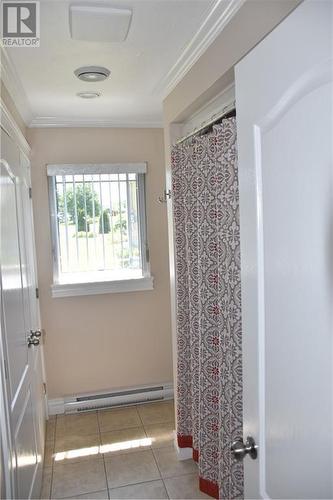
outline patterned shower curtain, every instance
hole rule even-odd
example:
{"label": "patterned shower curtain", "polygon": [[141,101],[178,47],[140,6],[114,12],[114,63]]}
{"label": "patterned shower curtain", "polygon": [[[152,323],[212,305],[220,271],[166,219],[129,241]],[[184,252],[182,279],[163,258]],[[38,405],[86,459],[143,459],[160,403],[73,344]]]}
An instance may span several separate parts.
{"label": "patterned shower curtain", "polygon": [[241,498],[243,494],[243,465],[232,457],[230,448],[233,441],[242,437],[242,373],[241,350],[241,296],[240,273],[239,207],[236,129],[236,118],[228,118],[206,135],[196,136],[174,147],[172,153],[172,192],[174,216],[176,263],[178,368],[177,395],[177,434],[179,447],[193,447],[193,459],[198,462],[200,487],[202,491],[216,498],[226,499]]}

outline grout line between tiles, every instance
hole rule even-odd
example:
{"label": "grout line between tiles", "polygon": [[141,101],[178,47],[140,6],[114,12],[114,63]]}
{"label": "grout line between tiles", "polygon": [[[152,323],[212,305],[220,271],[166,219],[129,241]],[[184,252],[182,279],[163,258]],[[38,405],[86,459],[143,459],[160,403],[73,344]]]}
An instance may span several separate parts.
{"label": "grout line between tiles", "polygon": [[161,478],[156,478],[158,479],[154,479],[148,480],[140,481],[133,483],[128,483],[124,485],[114,486],[116,487],[109,488],[109,490],[113,490],[115,489],[129,487],[137,485],[141,485],[143,484],[152,482],[156,481],[160,481],[163,479]]}
{"label": "grout line between tiles", "polygon": [[167,498],[170,499],[170,498],[167,487],[166,486],[164,479],[162,478],[163,485],[166,493]]}
{"label": "grout line between tiles", "polygon": [[139,410],[138,411],[138,407],[141,406],[137,404],[133,405],[135,406],[135,409],[138,415],[141,422],[142,422],[142,421]]}
{"label": "grout line between tiles", "polygon": [[154,449],[152,449],[153,456],[158,470],[161,477],[162,482],[168,499],[170,499],[167,488],[165,484],[164,479],[161,473],[156,457],[154,451]]}
{"label": "grout line between tiles", "polygon": [[116,429],[101,431],[100,432],[101,436],[105,434],[114,433],[116,432],[129,431],[137,429],[142,429],[144,432],[144,429],[142,425],[138,425],[134,427],[128,427]]}
{"label": "grout line between tiles", "polygon": [[175,475],[164,477],[165,480],[171,479],[175,479],[181,477],[194,475],[197,473],[192,471],[193,472],[178,473]]}
{"label": "grout line between tiles", "polygon": [[142,424],[146,431],[146,427],[162,426],[167,424],[171,424],[175,425],[175,424],[174,420],[166,420],[166,421],[154,423],[148,424]]}
{"label": "grout line between tiles", "polygon": [[[144,432],[147,438],[149,438],[146,428],[141,417],[140,412],[139,413],[137,406],[139,405],[136,405],[137,412],[142,426]],[[150,445],[148,449],[152,451],[153,453],[153,447]],[[160,473],[159,467],[158,467],[157,463],[156,463],[159,473]],[[153,454],[155,462],[156,462],[156,460],[154,454]],[[161,477],[161,474],[160,475]]]}
{"label": "grout line between tiles", "polygon": [[[162,479],[157,479],[155,480],[147,481],[130,484],[128,484],[123,486],[119,486],[114,488],[109,488],[110,491],[117,489],[127,488],[127,487],[131,486],[135,486],[139,485],[148,484],[155,482],[160,482],[161,480]],[[164,484],[163,480],[162,480],[168,499],[170,498],[168,495],[166,488]]]}
{"label": "grout line between tiles", "polygon": [[[80,494],[81,495],[87,495],[103,492],[106,490],[108,490],[108,488],[106,488],[106,489],[94,491],[86,493]],[[67,500],[74,499],[76,498],[72,496],[70,497],[63,497],[63,499],[61,500]]]}
{"label": "grout line between tiles", "polygon": [[139,411],[138,408],[139,405],[135,405],[136,411],[138,415],[141,422],[141,424],[144,428],[144,424]]}
{"label": "grout line between tiles", "polygon": [[[102,454],[103,464],[104,470],[106,483],[107,493],[108,499],[110,499],[109,486],[107,474],[106,470],[105,457],[104,453]],[[102,440],[99,416],[99,412],[97,410],[97,419],[99,434],[100,446],[102,446]]]}
{"label": "grout line between tiles", "polygon": [[160,475],[161,480],[162,479],[164,485],[164,483],[163,478],[161,472],[161,471],[158,464],[154,451],[155,450],[151,448],[151,449],[155,463],[157,468]]}
{"label": "grout line between tiles", "polygon": [[144,432],[146,436],[147,437],[148,437],[144,424],[139,411],[138,410],[138,405],[135,405],[136,410],[140,421],[141,422],[141,426],[143,427]]}

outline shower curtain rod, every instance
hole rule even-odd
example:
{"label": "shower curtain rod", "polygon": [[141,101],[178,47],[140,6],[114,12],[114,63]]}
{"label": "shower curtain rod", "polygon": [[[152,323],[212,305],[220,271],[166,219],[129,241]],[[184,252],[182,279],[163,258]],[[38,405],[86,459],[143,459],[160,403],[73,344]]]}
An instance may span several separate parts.
{"label": "shower curtain rod", "polygon": [[223,118],[224,116],[228,114],[232,111],[236,109],[236,101],[233,101],[233,102],[226,106],[222,109],[221,113],[217,114],[214,114],[211,118],[211,119],[204,122],[200,125],[200,127],[194,129],[192,132],[176,141],[175,145],[178,145],[182,143],[191,137],[199,133],[206,128],[212,125]]}

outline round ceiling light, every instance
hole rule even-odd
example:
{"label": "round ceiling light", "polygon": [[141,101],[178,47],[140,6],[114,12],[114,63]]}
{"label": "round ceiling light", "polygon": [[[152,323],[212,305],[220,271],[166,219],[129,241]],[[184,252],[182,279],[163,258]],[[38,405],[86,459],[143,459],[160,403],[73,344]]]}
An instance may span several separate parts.
{"label": "round ceiling light", "polygon": [[81,67],[75,70],[74,73],[77,77],[78,78],[86,82],[97,82],[102,81],[109,77],[110,73],[110,72],[107,68],[95,66],[88,66],[84,67]]}
{"label": "round ceiling light", "polygon": [[83,92],[79,92],[75,95],[84,99],[93,99],[101,96],[101,94],[100,92],[86,91],[81,91]]}

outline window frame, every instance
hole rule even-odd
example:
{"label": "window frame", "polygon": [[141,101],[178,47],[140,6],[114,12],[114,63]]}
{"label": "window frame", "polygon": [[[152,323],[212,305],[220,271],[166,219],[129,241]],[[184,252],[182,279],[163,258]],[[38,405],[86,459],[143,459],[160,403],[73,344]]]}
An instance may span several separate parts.
{"label": "window frame", "polygon": [[[112,293],[129,292],[153,289],[153,277],[150,272],[150,258],[147,231],[146,196],[146,183],[147,163],[142,163],[78,164],[47,164],[48,189],[52,253],[52,258],[53,282],[51,286],[52,298]],[[136,278],[126,278],[119,280],[91,281],[87,281],[68,283],[63,283],[59,280],[60,272],[60,250],[58,232],[57,203],[56,200],[56,175],[80,175],[89,173],[100,174],[106,173],[121,174],[135,173],[137,177],[138,224],[140,243],[140,257],[142,268],[142,277]]]}

